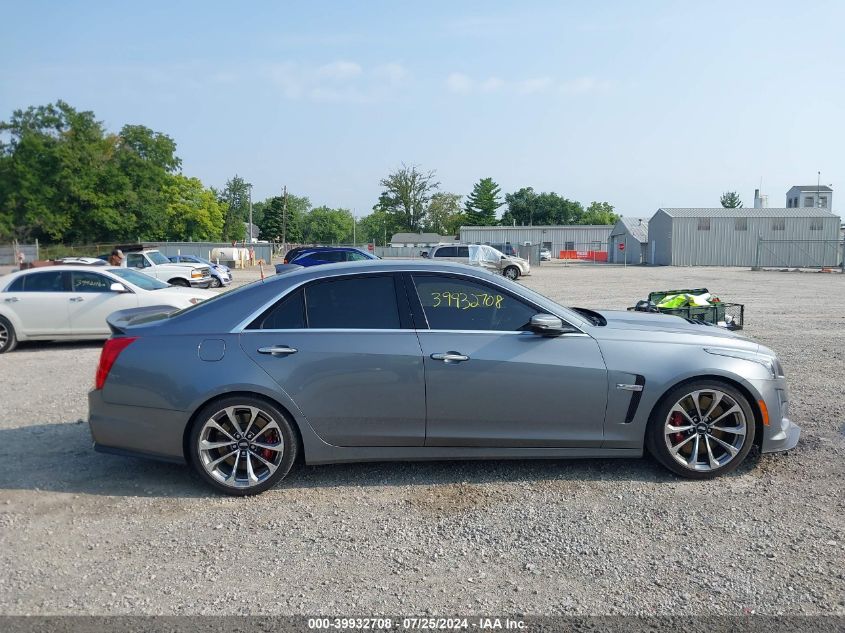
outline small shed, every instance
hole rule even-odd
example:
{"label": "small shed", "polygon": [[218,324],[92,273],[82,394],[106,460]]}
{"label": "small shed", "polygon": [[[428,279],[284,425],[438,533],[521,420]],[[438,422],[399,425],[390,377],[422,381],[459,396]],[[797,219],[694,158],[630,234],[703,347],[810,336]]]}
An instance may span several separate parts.
{"label": "small shed", "polygon": [[[610,262],[620,264],[634,264],[647,263],[648,229],[648,220],[640,218],[621,217],[611,231],[609,239],[609,256]],[[624,245],[624,249],[620,249],[620,245]]]}
{"label": "small shed", "polygon": [[704,266],[825,267],[838,265],[840,258],[839,234],[840,218],[826,209],[799,207],[795,208],[660,208],[650,220],[648,228],[648,263],[659,265]]}

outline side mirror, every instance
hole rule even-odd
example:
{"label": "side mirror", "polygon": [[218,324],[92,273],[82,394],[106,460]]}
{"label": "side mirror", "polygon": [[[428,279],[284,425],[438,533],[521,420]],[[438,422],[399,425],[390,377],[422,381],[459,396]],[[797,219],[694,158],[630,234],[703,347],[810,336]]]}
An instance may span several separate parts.
{"label": "side mirror", "polygon": [[502,255],[500,259],[503,260],[507,260],[507,256],[506,255]]}
{"label": "side mirror", "polygon": [[537,334],[547,336],[556,336],[572,330],[565,326],[560,318],[550,314],[540,313],[531,317],[530,324],[531,331]]}
{"label": "side mirror", "polygon": [[124,284],[117,282],[113,282],[110,287],[110,292],[124,293],[129,291]]}

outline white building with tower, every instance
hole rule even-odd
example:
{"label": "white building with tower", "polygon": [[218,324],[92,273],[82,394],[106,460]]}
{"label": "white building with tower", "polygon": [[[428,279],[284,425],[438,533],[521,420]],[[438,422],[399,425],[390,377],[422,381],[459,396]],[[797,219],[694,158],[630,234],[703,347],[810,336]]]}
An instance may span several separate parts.
{"label": "white building with tower", "polygon": [[832,187],[825,185],[820,185],[816,185],[798,186],[794,186],[789,189],[786,195],[786,208],[817,208],[829,210],[833,210],[832,199]]}

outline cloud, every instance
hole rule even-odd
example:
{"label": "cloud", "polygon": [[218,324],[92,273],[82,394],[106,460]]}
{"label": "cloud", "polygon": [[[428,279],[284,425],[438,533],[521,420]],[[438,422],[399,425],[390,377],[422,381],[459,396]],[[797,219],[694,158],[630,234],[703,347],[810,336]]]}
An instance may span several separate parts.
{"label": "cloud", "polygon": [[446,87],[452,93],[464,96],[482,93],[490,93],[530,95],[556,92],[569,95],[584,95],[600,92],[607,92],[611,86],[610,82],[591,77],[578,78],[567,80],[560,80],[547,76],[530,77],[525,79],[507,80],[494,76],[479,80],[460,72],[453,72],[447,76]]}
{"label": "cloud", "polygon": [[468,76],[461,73],[452,73],[447,77],[446,84],[450,91],[459,94],[470,94],[473,90],[473,82]]}
{"label": "cloud", "polygon": [[362,67],[358,63],[347,61],[339,61],[321,66],[317,68],[316,73],[320,76],[340,80],[347,80],[361,75],[362,71]]}
{"label": "cloud", "polygon": [[265,65],[263,75],[279,88],[287,99],[306,99],[322,102],[339,102],[370,103],[389,98],[408,77],[409,73],[403,65],[397,62],[391,62],[367,68],[356,62],[347,60],[340,60],[317,66],[287,62]]}

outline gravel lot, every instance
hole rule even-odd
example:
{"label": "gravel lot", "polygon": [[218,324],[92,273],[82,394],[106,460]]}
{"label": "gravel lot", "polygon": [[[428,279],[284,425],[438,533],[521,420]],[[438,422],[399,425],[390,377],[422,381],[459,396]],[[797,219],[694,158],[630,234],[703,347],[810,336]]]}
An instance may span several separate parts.
{"label": "gravel lot", "polygon": [[188,468],[94,453],[86,423],[86,393],[92,384],[99,344],[24,344],[0,360],[0,613],[8,614],[439,614],[500,613],[547,614],[845,614],[845,389],[845,275],[752,271],[744,269],[602,267],[553,263],[536,270],[524,283],[564,303],[590,307],[624,308],[656,288],[705,286],[746,305],[747,334],[779,352],[792,388],[792,415],[803,428],[802,443],[789,454],[759,457],[730,476],[709,483],[675,479],[650,460],[369,464],[297,468],[282,485],[256,498],[236,499],[214,495]]}

